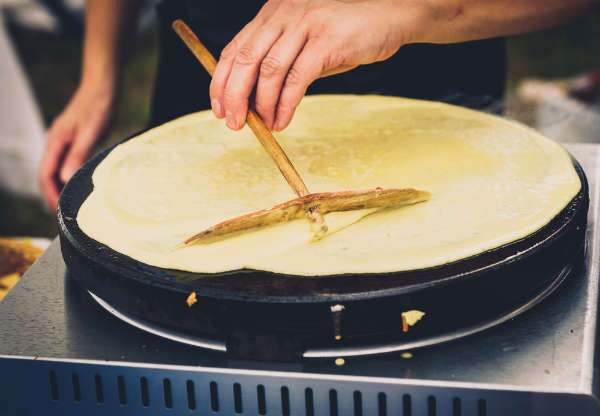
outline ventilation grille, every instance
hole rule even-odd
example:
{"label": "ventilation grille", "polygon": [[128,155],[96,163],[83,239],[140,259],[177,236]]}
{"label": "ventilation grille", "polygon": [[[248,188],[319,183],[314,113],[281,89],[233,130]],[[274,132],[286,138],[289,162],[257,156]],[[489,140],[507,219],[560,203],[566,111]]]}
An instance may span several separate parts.
{"label": "ventilation grille", "polygon": [[108,376],[97,373],[84,375],[74,372],[68,377],[59,377],[55,371],[49,371],[48,397],[54,402],[91,403],[97,406],[118,406],[122,408],[183,409],[191,411],[198,410],[200,414],[271,415],[299,415],[362,416],[373,415],[386,416],[390,415],[409,416],[487,416],[487,401],[482,398],[477,399],[469,398],[465,404],[461,397],[442,395],[413,394],[386,391],[327,388],[303,387],[299,389],[297,385],[278,385],[229,383],[207,380],[158,378],[150,375],[133,376],[122,374]]}

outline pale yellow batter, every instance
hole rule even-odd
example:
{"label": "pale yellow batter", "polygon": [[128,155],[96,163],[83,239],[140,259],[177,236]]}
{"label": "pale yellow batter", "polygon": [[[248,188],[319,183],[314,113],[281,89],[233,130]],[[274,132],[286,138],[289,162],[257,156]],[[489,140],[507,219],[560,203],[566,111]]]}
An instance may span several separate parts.
{"label": "pale yellow batter", "polygon": [[296,197],[248,127],[238,133],[229,130],[208,111],[189,115],[149,131],[115,148],[93,173],[94,190],[79,210],[77,221],[84,233],[124,254],[150,265],[199,272],[216,272],[247,268],[301,275],[400,271],[434,266],[461,259],[521,238],[546,225],[580,190],[581,184],[565,149],[525,126],[494,116],[439,103],[380,96],[325,95],[305,97],[290,127],[276,136],[312,192],[365,189],[411,187],[432,192],[430,201],[396,209],[326,214],[326,220],[334,233],[313,243],[307,220],[297,220],[175,250],[171,248],[197,232],[223,220],[275,205]]}

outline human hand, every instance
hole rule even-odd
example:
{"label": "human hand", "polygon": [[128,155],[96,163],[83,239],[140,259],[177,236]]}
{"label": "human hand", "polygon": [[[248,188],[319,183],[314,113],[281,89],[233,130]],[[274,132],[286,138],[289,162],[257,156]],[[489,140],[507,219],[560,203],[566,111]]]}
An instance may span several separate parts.
{"label": "human hand", "polygon": [[226,117],[227,126],[235,130],[241,129],[245,122],[250,101],[269,129],[278,131],[284,129],[290,122],[296,107],[304,95],[309,84],[318,78],[350,70],[359,65],[385,60],[391,56],[411,38],[412,27],[416,26],[418,11],[404,1],[376,0],[351,1],[313,0],[270,0],[264,5],[255,18],[244,27],[224,49],[217,64],[210,87],[210,94],[213,112],[219,118]]}
{"label": "human hand", "polygon": [[38,181],[47,205],[52,211],[56,210],[59,194],[62,187],[86,160],[94,144],[99,140],[111,121],[113,113],[114,92],[112,88],[87,87],[82,85],[76,92],[60,115],[54,120],[47,133],[45,150],[41,163],[38,177]]}

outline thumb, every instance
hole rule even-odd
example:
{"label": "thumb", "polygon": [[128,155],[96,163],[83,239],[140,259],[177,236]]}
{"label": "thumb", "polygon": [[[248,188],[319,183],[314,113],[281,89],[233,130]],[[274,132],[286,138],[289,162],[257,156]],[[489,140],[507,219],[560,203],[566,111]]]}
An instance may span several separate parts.
{"label": "thumb", "polygon": [[75,139],[72,143],[65,157],[60,170],[59,175],[61,182],[66,183],[73,175],[84,163],[87,159],[91,149],[96,141],[99,137],[99,129],[88,129],[77,134]]}

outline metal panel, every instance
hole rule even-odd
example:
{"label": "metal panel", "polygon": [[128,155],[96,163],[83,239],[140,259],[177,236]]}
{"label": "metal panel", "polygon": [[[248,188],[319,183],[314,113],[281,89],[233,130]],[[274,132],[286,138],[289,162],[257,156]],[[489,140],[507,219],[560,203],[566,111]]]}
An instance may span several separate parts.
{"label": "metal panel", "polygon": [[[127,415],[138,414],[167,415],[189,413],[204,415],[363,415],[448,416],[563,415],[567,414],[584,415],[598,414],[600,408],[595,400],[583,394],[552,392],[534,392],[506,390],[491,386],[462,383],[435,384],[417,380],[402,380],[348,376],[344,377],[258,371],[224,371],[220,369],[165,366],[141,366],[112,363],[51,361],[39,359],[5,359],[0,360],[1,372],[12,376],[0,378],[0,414],[13,415],[33,415],[44,414]],[[265,404],[263,413],[259,413],[258,385],[264,386]],[[142,377],[147,381],[147,400],[142,399]],[[187,384],[193,382],[193,407],[189,399]],[[308,388],[312,391],[312,406],[306,398]],[[239,386],[240,396],[235,396],[235,385]]]}

